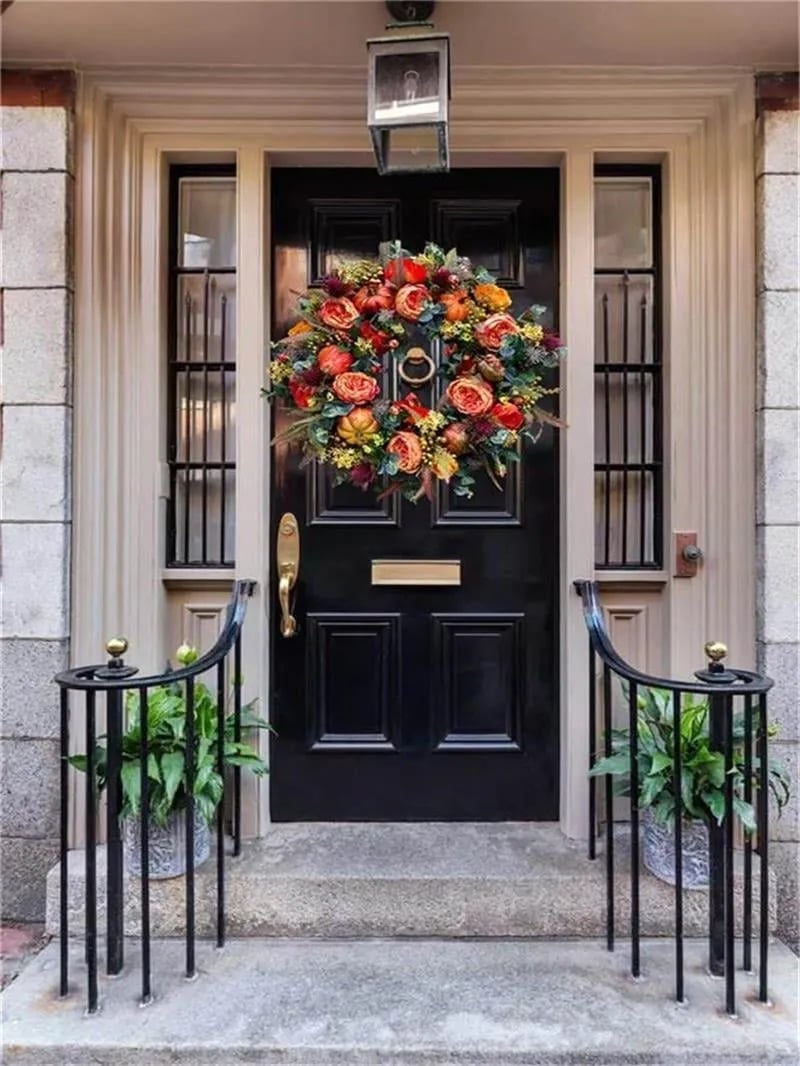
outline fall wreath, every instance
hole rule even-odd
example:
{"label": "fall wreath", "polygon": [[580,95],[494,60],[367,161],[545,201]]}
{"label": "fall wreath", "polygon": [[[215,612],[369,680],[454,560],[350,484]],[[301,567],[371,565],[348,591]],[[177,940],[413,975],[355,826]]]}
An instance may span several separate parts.
{"label": "fall wreath", "polygon": [[[399,491],[412,500],[431,495],[436,480],[451,481],[456,495],[472,496],[476,473],[483,471],[498,487],[510,463],[518,459],[521,439],[537,440],[543,423],[562,424],[539,405],[542,398],[558,391],[545,383],[546,368],[554,366],[566,352],[558,336],[539,322],[546,309],[534,305],[516,318],[509,312],[511,297],[484,268],[474,268],[468,259],[429,243],[421,254],[411,255],[392,242],[381,259],[347,262],[299,299],[299,321],[273,347],[268,395],[281,401],[298,415],[282,436],[301,439],[305,458],[332,466],[336,480],[385,493]],[[406,396],[392,400],[389,389],[403,381],[410,387]],[[425,387],[431,406],[424,404],[416,391]],[[439,368],[420,342],[439,355]]]}

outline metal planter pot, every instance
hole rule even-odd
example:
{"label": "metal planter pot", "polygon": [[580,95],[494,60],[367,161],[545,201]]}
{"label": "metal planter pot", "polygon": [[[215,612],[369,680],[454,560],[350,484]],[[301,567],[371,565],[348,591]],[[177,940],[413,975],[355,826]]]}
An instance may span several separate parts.
{"label": "metal planter pot", "polygon": [[[671,885],[675,885],[675,838],[672,826],[658,824],[649,808],[642,811],[643,842],[642,855],[644,867],[661,880]],[[707,888],[709,882],[709,837],[707,824],[702,821],[684,821],[682,827],[682,841],[683,887],[689,889]]]}
{"label": "metal planter pot", "polygon": [[[184,811],[174,811],[169,815],[166,826],[160,826],[149,820],[149,875],[151,879],[166,879],[181,876],[186,872],[186,819]],[[142,876],[140,818],[125,819],[124,835],[127,872],[133,876]],[[194,866],[198,866],[206,860],[210,853],[210,828],[199,815],[195,814],[194,825]]]}

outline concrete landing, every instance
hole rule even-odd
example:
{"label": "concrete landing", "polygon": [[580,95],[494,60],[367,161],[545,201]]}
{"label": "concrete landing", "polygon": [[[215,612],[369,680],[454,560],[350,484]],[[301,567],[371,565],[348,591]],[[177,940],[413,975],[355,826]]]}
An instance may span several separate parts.
{"label": "concrete landing", "polygon": [[46,947],[4,994],[4,1062],[18,1066],[57,1066],[90,1063],[99,1066],[238,1063],[357,1066],[443,1066],[447,1064],[617,1064],[673,1066],[797,1065],[798,1059],[797,1001],[798,961],[782,944],[772,946],[772,1008],[754,1003],[755,979],[739,975],[740,1017],[733,1021],[720,1011],[724,985],[704,973],[705,945],[687,943],[687,1006],[673,1003],[673,946],[665,941],[643,943],[643,980],[629,978],[627,944],[610,956],[598,942],[352,941],[325,942],[251,939],[232,941],[221,953],[205,942],[198,950],[199,977],[191,983],[181,977],[182,943],[173,940],[154,943],[154,1003],[139,1008],[138,951],[129,944],[127,973],[112,980],[101,978],[101,1013],[84,1016],[82,946],[72,947],[74,996],[59,1001],[57,944]]}
{"label": "concrete landing", "polygon": [[[605,928],[605,870],[602,855],[593,863],[587,859],[585,845],[566,839],[555,824],[510,823],[318,824],[273,824],[264,838],[245,842],[243,854],[228,864],[227,910],[231,935],[301,937],[560,937],[601,936]],[[642,872],[642,935],[661,936],[673,933],[674,889]],[[151,906],[154,933],[166,937],[183,931],[183,880],[152,883]],[[197,872],[197,929],[210,936],[215,913],[214,857]],[[81,935],[84,915],[84,853],[70,854],[70,932]],[[626,835],[621,828],[617,835],[617,917],[621,934],[627,929],[630,894]],[[707,892],[690,890],[683,897],[687,935],[704,935],[707,930]],[[128,933],[139,934],[139,881],[133,878],[126,884]],[[58,868],[48,877],[48,930],[55,933],[58,927]],[[105,889],[105,855],[99,852],[98,893],[101,924]],[[758,890],[757,860],[753,879]]]}

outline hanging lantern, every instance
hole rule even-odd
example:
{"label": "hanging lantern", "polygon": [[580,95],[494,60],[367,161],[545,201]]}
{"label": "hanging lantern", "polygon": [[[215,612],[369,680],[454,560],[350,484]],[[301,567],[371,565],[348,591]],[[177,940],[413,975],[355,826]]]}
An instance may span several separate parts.
{"label": "hanging lantern", "polygon": [[375,38],[367,41],[369,70],[368,77],[368,126],[380,174],[416,172],[445,172],[449,170],[448,114],[450,93],[449,35],[430,33],[412,36]]}

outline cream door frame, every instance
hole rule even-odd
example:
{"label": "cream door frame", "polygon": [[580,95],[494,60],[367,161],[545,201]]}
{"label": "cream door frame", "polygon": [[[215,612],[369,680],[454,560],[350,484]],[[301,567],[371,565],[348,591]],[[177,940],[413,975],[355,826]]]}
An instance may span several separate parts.
{"label": "cream door frame", "polygon": [[[558,162],[562,172],[561,322],[571,355],[564,367],[562,409],[568,423],[561,463],[561,827],[569,837],[585,836],[588,750],[586,636],[572,580],[593,574],[593,375],[592,177],[594,161],[661,159],[665,169],[665,296],[667,557],[673,529],[697,529],[709,561],[700,578],[672,583],[670,573],[598,575],[623,596],[623,618],[643,610],[643,592],[662,589],[665,611],[657,658],[664,668],[685,674],[700,665],[702,641],[711,635],[726,638],[737,663],[747,666],[754,658],[754,416],[753,78],[746,70],[534,69],[471,68],[455,71],[452,137],[455,161]],[[240,493],[236,544],[237,574],[259,580],[245,635],[245,672],[252,695],[268,693],[267,635],[271,608],[262,594],[269,571],[268,409],[259,396],[268,339],[269,160],[368,161],[361,69],[270,70],[121,69],[81,71],[77,113],[75,441],[73,660],[96,661],[105,636],[123,630],[131,641],[132,659],[147,669],[162,662],[166,622],[163,559],[165,316],[165,172],[170,159],[236,159],[239,170],[238,424],[248,428],[238,447],[239,483],[248,485],[246,506]],[[249,797],[247,831],[262,834],[269,824],[268,788],[260,786]],[[231,579],[226,572],[194,577],[198,581]]]}

